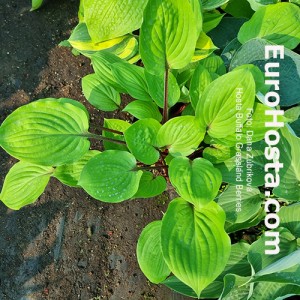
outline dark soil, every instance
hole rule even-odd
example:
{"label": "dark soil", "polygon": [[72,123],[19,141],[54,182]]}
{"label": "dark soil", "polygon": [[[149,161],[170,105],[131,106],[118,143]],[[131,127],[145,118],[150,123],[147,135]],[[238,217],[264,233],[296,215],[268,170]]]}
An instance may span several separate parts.
{"label": "dark soil", "polygon": [[[144,226],[153,220],[160,219],[167,206],[168,196],[164,195],[154,199],[129,201],[115,205],[110,205],[91,199],[83,190],[67,188],[53,178],[46,190],[37,202],[18,211],[11,211],[0,203],[0,300],[37,299],[107,299],[111,300],[130,299],[156,299],[160,300],[181,299],[163,286],[156,286],[149,283],[139,269],[136,259],[135,250],[137,239]],[[58,43],[68,37],[72,28],[77,24],[78,1],[66,0],[50,0],[46,6],[35,12],[29,12],[31,0],[0,0],[0,38],[1,42],[0,65],[0,123],[16,108],[38,98],[53,97],[67,97],[86,103],[81,91],[80,79],[85,75],[92,72],[89,60],[82,56],[74,57],[69,49],[57,47]],[[0,149],[0,189],[9,168],[16,162]],[[114,114],[101,114],[87,105],[91,115],[91,127],[94,128],[103,121],[103,117],[112,118]]]}

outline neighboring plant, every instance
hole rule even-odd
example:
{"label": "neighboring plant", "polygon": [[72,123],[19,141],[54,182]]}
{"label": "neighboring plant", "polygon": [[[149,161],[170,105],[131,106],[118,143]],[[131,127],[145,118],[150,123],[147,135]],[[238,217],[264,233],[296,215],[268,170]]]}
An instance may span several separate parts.
{"label": "neighboring plant", "polygon": [[32,0],[32,6],[31,11],[33,11],[41,7],[44,1],[45,0]]}
{"label": "neighboring plant", "polygon": [[[143,231],[137,244],[137,256],[141,269],[151,282],[163,284],[178,292],[194,298],[245,299],[282,299],[294,294],[300,296],[299,203],[291,204],[300,200],[300,166],[297,154],[300,148],[300,139],[293,130],[299,123],[299,70],[299,55],[292,50],[299,44],[300,34],[299,28],[300,10],[295,4],[285,3],[264,6],[262,0],[255,14],[247,1],[238,1],[150,0],[134,4],[130,1],[105,1],[83,0],[80,10],[80,21],[69,41],[74,48],[91,58],[95,73],[85,76],[82,81],[83,93],[91,104],[103,111],[119,110],[123,108],[120,93],[128,94],[134,99],[122,110],[134,117],[132,123],[116,119],[104,119],[101,135],[89,132],[89,115],[83,105],[71,99],[42,99],[19,108],[6,118],[0,128],[0,146],[19,161],[9,172],[5,180],[0,198],[9,208],[18,209],[35,201],[43,192],[51,176],[55,177],[66,185],[82,188],[95,199],[111,203],[116,203],[129,199],[154,197],[165,191],[169,181],[180,197],[172,200],[162,220],[151,222]],[[271,198],[279,198],[283,206],[280,210],[280,254],[264,255],[265,239],[263,224],[258,226],[265,216],[263,207],[265,174],[263,166],[268,163],[264,154],[266,145],[263,139],[267,130],[265,123],[273,120],[264,112],[270,109],[261,101],[269,89],[264,83],[264,45],[275,43],[285,44],[285,59],[281,61],[281,104],[288,109],[285,116],[277,119],[287,124],[280,131],[281,140],[278,146],[284,166],[279,172],[282,185],[270,191]],[[257,225],[258,239],[250,245],[240,238],[240,231]],[[237,181],[236,174],[237,159],[243,170],[251,161],[253,176],[250,184],[246,172]],[[241,114],[240,118],[243,147],[238,158],[236,149],[237,113]],[[102,140],[105,151],[90,150],[90,139]],[[239,189],[242,206],[241,212],[236,210],[236,185],[244,187]],[[240,5],[247,7],[246,13],[252,18],[248,21],[238,18],[246,12],[239,10]],[[242,102],[237,106],[237,90],[243,90]],[[222,9],[233,16],[224,17],[217,8],[227,3]],[[221,56],[211,53],[217,49],[214,44],[220,48]],[[251,129],[253,133],[249,142],[246,132]],[[138,65],[130,64],[139,60]],[[273,26],[280,21],[281,26]]]}

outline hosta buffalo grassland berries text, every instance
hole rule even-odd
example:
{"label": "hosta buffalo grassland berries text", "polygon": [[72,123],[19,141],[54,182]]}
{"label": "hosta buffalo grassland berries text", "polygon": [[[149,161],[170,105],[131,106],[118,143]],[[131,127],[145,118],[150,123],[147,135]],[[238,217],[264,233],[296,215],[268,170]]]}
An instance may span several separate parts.
{"label": "hosta buffalo grassland berries text", "polygon": [[[169,204],[161,219],[152,222],[143,229],[137,243],[136,256],[141,269],[150,282],[164,285],[191,298],[229,300],[260,300],[281,299],[300,294],[300,205],[299,120],[300,112],[300,61],[298,47],[300,40],[300,14],[299,1],[207,0],[81,0],[79,10],[79,23],[63,46],[71,47],[74,54],[90,57],[94,72],[82,78],[82,91],[88,101],[97,109],[107,112],[117,111],[120,119],[108,117],[99,128],[101,135],[89,130],[89,113],[81,103],[67,98],[37,100],[15,110],[5,119],[0,128],[0,147],[19,160],[6,175],[0,196],[1,202],[13,209],[19,209],[37,200],[53,176],[66,185],[84,189],[94,199],[114,204],[131,199],[154,197],[162,193],[171,185],[178,195]],[[102,141],[101,149],[91,149],[91,138]],[[34,1],[37,8],[43,1]]]}

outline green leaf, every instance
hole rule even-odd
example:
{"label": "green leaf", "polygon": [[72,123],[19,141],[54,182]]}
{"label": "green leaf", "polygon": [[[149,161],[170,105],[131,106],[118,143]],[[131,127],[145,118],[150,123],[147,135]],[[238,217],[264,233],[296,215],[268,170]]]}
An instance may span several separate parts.
{"label": "green leaf", "polygon": [[[284,49],[284,55],[285,53],[284,59],[280,59],[280,74],[281,78],[284,78],[284,85],[281,85],[280,90],[276,92],[278,92],[281,99],[280,106],[290,106],[296,104],[300,102],[299,93],[300,95],[300,79],[299,75],[300,69],[300,56],[296,53],[288,49]],[[238,51],[234,56],[231,62],[230,69],[233,69],[237,66],[248,64],[253,64],[257,66],[264,72],[265,65],[270,62],[278,61],[274,59],[265,60],[265,45],[275,45],[268,41],[261,39],[252,39],[244,44]],[[273,88],[270,89],[273,91]]]}
{"label": "green leaf", "polygon": [[128,0],[103,0],[100,2],[96,0],[86,0],[83,2],[84,10],[84,19],[87,24],[89,32],[94,42],[100,42],[124,35],[133,31],[139,28],[142,22],[143,11],[148,1],[139,1],[132,4],[132,2]]}
{"label": "green leaf", "polygon": [[213,29],[218,26],[218,25],[221,21],[224,15],[225,14],[222,14],[217,11],[214,11],[210,12],[204,12],[203,15],[203,30],[206,34],[207,33]]}
{"label": "green leaf", "polygon": [[0,196],[1,201],[8,207],[11,209],[18,210],[26,205],[30,204],[36,201],[43,192],[47,185],[54,170],[52,167],[41,166],[25,162],[18,162],[12,167],[5,178],[2,190]]}
{"label": "green leaf", "polygon": [[258,214],[263,202],[259,189],[240,185],[235,186],[231,185],[218,197],[217,202],[222,208],[226,214],[226,231],[231,233],[230,227],[238,223],[243,223],[252,219]]}
{"label": "green leaf", "polygon": [[242,44],[254,38],[263,38],[276,44],[283,45],[288,48],[293,49],[300,43],[300,32],[299,27],[300,11],[299,7],[290,3],[279,3],[262,7],[253,15],[251,19],[242,26],[237,37]]}
{"label": "green leaf", "polygon": [[[274,279],[270,276],[275,275],[274,273],[282,273],[280,272],[288,273],[287,270],[296,267],[296,269],[300,269],[300,250],[297,250],[285,256],[261,270],[254,275],[254,279],[255,281],[264,279],[264,281],[277,281],[278,277],[273,280]],[[296,278],[296,275],[294,279],[295,280],[291,280],[291,278],[285,278],[283,277],[279,278],[288,283],[291,281],[290,283],[295,283],[299,285],[300,285],[300,277]],[[277,275],[281,275],[283,274],[279,274]],[[299,271],[298,274],[300,274]]]}
{"label": "green leaf", "polygon": [[43,101],[37,101],[20,107],[7,117],[0,127],[0,146],[4,148],[10,155],[18,159],[36,164],[52,166],[73,162],[79,159],[88,151],[90,144],[87,138],[88,128],[89,126],[86,111],[78,107],[76,101],[68,99],[66,103],[58,101],[47,100]]}
{"label": "green leaf", "polygon": [[265,174],[264,167],[268,162],[265,157],[264,152],[264,146],[262,143],[252,144],[251,148],[241,149],[240,150],[240,146],[233,157],[227,160],[222,163],[215,166],[217,168],[221,171],[222,175],[223,181],[235,185],[243,185],[251,187],[257,187],[265,184],[264,178]]}
{"label": "green leaf", "polygon": [[290,125],[292,129],[297,137],[300,137],[300,119],[297,120],[297,121],[290,123]]}
{"label": "green leaf", "polygon": [[86,192],[94,198],[101,201],[114,203],[121,202],[130,198],[137,192],[139,186],[139,182],[142,175],[142,171],[135,171],[136,165],[136,161],[133,155],[124,151],[112,150],[108,150],[90,159],[83,169],[80,179],[78,183]]}
{"label": "green leaf", "polygon": [[[180,294],[193,298],[198,298],[196,294],[193,290],[193,289],[188,286],[182,282],[177,278],[175,276],[171,276],[165,280],[162,284],[163,284],[169,288]],[[223,285],[222,282],[215,281],[210,284],[201,292],[200,299],[205,299],[218,298],[222,289]]]}
{"label": "green leaf", "polygon": [[[249,279],[249,277],[243,277],[233,274],[226,274],[224,278],[224,288],[221,297],[218,299],[227,300],[243,300],[254,299],[251,297],[252,293],[252,289],[253,283],[248,283]],[[266,300],[268,299],[262,298],[259,300]]]}
{"label": "green leaf", "polygon": [[296,4],[299,6],[300,4],[300,0],[290,0],[288,1]]}
{"label": "green leaf", "polygon": [[105,84],[105,85],[113,87],[115,89],[120,92],[125,93],[126,91],[116,80],[113,75],[112,70],[112,65],[116,63],[124,63],[123,60],[115,55],[104,50],[105,51],[101,51],[97,52],[91,56],[92,65],[95,72],[97,76],[101,79],[101,83]]}
{"label": "green leaf", "polygon": [[249,3],[251,7],[254,11],[256,11],[262,7],[268,5],[273,4],[275,4],[282,1],[280,0],[248,0]]}
{"label": "green leaf", "polygon": [[218,280],[224,277],[225,275],[230,273],[242,276],[247,276],[251,275],[251,267],[247,259],[248,252],[250,248],[250,245],[244,242],[239,242],[231,245],[231,250],[229,259],[227,264],[224,270],[220,276],[216,279]]}
{"label": "green leaf", "polygon": [[217,196],[220,186],[222,182],[222,178],[221,174],[212,164],[212,163],[202,158],[197,158],[192,161],[185,157],[178,157],[173,159],[169,167],[169,177],[172,184],[175,188],[177,192],[182,198],[191,203],[198,209],[205,206]]}
{"label": "green leaf", "polygon": [[48,103],[50,105],[52,104],[50,103],[49,102],[54,102],[64,104],[68,103],[76,107],[85,112],[86,115],[89,120],[89,113],[86,107],[81,103],[77,101],[73,100],[69,98],[45,98],[37,100],[34,102],[48,102]]}
{"label": "green leaf", "polygon": [[114,77],[118,83],[123,89],[127,91],[128,94],[134,98],[141,100],[148,101],[152,101],[152,99],[148,92],[148,89],[143,68],[135,65],[132,65],[128,63],[123,62],[121,63],[115,63],[111,65],[112,72]]}
{"label": "green leaf", "polygon": [[[145,74],[149,92],[151,96],[157,105],[162,108],[164,107],[164,77],[162,76],[150,74],[150,73],[146,71]],[[180,97],[180,89],[176,80],[176,79],[173,74],[169,72],[168,77],[168,106],[171,107],[175,105],[178,101]]]}
{"label": "green leaf", "polygon": [[211,55],[214,51],[218,49],[214,44],[210,37],[208,36],[202,31],[197,41],[196,46],[195,52],[193,58],[192,57],[192,62],[195,62],[206,58]]}
{"label": "green leaf", "polygon": [[41,7],[44,1],[45,0],[32,0],[32,7],[30,11],[33,11]]}
{"label": "green leaf", "polygon": [[221,6],[227,3],[230,0],[202,0],[202,6],[204,10],[212,10]]}
{"label": "green leaf", "polygon": [[213,81],[211,76],[209,72],[203,65],[199,64],[195,71],[191,80],[190,89],[190,94],[192,106],[195,110],[198,103],[199,102],[204,91],[211,82]]}
{"label": "green leaf", "polygon": [[188,286],[174,276],[171,276],[168,278],[163,282],[161,283],[163,284],[176,292],[189,297],[194,298],[198,298],[196,294],[191,287]]}
{"label": "green leaf", "polygon": [[203,152],[203,157],[208,160],[214,164],[218,164],[223,162],[229,159],[234,156],[235,156],[235,152],[234,148],[232,148],[222,145],[214,144],[210,146],[212,147],[206,147]]}
{"label": "green leaf", "polygon": [[130,102],[122,111],[127,112],[134,116],[134,117],[138,119],[142,119],[151,118],[156,120],[161,123],[162,117],[162,116],[156,104],[152,102],[148,102],[137,100],[136,101]]}
{"label": "green leaf", "polygon": [[183,68],[190,63],[193,55],[197,39],[197,25],[192,7],[189,0],[151,0],[146,7],[144,13],[144,20],[140,32],[140,53],[144,64],[147,70],[153,74],[163,74],[166,68],[175,69],[179,69]]}
{"label": "green leaf", "polygon": [[182,117],[177,117],[170,120],[161,127],[158,133],[157,138],[157,147],[167,147],[170,153],[174,156],[187,156],[194,152],[198,147],[201,141],[204,139],[205,129],[201,127],[197,119],[193,116],[180,116]]}
{"label": "green leaf", "polygon": [[162,125],[157,121],[153,119],[144,119],[136,122],[127,129],[124,133],[125,139],[128,147],[131,152],[136,158],[136,159],[145,164],[151,165],[157,162],[159,158],[159,151],[155,147],[156,141],[156,137],[158,132]]}
{"label": "green leaf", "polygon": [[196,30],[197,37],[198,36],[199,36],[202,30],[203,22],[202,9],[202,5],[201,1],[197,0],[189,0],[189,1],[191,5],[192,10],[194,14],[196,25],[197,32]]}
{"label": "green leaf", "polygon": [[280,156],[280,162],[283,163],[283,168],[281,168],[279,172],[280,182],[279,186],[273,189],[273,193],[278,197],[284,198],[288,200],[296,201],[300,201],[300,188],[299,184],[300,180],[300,164],[299,155],[300,143],[300,139],[292,133],[291,133],[287,127],[281,129],[281,138],[278,147],[280,153],[285,154]]}
{"label": "green leaf", "polygon": [[249,70],[251,73],[254,79],[256,86],[256,93],[261,92],[259,93],[266,94],[269,90],[269,86],[265,84],[265,77],[263,73],[257,66],[250,64],[246,64],[235,68],[234,70],[245,69]]}
{"label": "green leaf", "polygon": [[161,233],[162,221],[154,221],[146,226],[143,230],[139,238],[137,245],[137,259],[140,267],[142,271],[145,275],[151,282],[156,284],[160,283],[166,279],[170,274],[170,270],[164,260],[161,248]]}
{"label": "green leaf", "polygon": [[289,122],[294,122],[298,120],[300,116],[300,104],[299,106],[293,107],[285,111],[285,116],[288,120],[289,118]]}
{"label": "green leaf", "polygon": [[[255,101],[253,108],[247,109],[246,114],[247,119],[242,128],[238,128],[238,130],[233,134],[225,137],[221,139],[215,139],[215,142],[217,142],[231,146],[235,146],[239,142],[245,144],[244,149],[251,147],[251,143],[254,143],[263,140],[267,131],[272,129],[277,130],[279,129],[275,127],[269,128],[265,126],[266,122],[272,122],[273,119],[272,116],[267,116],[265,112],[272,109],[265,105]],[[278,116],[278,122],[285,122],[288,120],[283,116]]]}
{"label": "green leaf", "polygon": [[81,173],[84,167],[90,159],[96,155],[101,153],[100,151],[94,150],[90,150],[79,160],[71,164],[70,164],[59,166],[55,169],[53,176],[55,177],[64,184],[69,186],[76,187],[78,186],[78,182],[80,178]]}
{"label": "green leaf", "polygon": [[275,299],[280,300],[285,299],[289,299],[290,296],[295,295],[300,295],[300,287],[295,285],[289,284],[284,284],[269,282],[261,282],[256,285],[255,286],[251,300],[264,300]]}
{"label": "green leaf", "polygon": [[279,237],[280,237],[278,246],[280,250],[276,255],[265,254],[265,250],[273,250],[274,246],[267,246],[265,241],[270,241],[275,238],[266,236],[266,232],[255,242],[251,246],[248,255],[248,259],[253,268],[256,273],[284,257],[293,252],[297,249],[297,243],[295,237],[286,229],[281,227],[277,228],[275,232],[277,232]]}
{"label": "green leaf", "polygon": [[151,172],[145,171],[144,171],[140,181],[139,188],[137,192],[134,196],[134,198],[151,198],[157,196],[161,194],[165,191],[167,186],[165,178],[163,176],[159,176],[155,177],[154,176]]}
{"label": "green leaf", "polygon": [[246,0],[230,0],[224,9],[225,12],[233,16],[234,17],[240,17],[251,18],[251,17],[253,14],[254,13],[248,1]]}
{"label": "green leaf", "polygon": [[192,205],[180,198],[174,200],[170,203],[167,211],[163,218],[161,234],[162,249],[165,260],[171,271],[178,279],[193,289],[198,297],[201,293],[223,270],[226,264],[230,254],[230,239],[224,230],[225,214],[215,202],[212,202],[199,211],[195,210]]}
{"label": "green leaf", "polygon": [[[233,223],[228,227],[226,228],[226,232],[231,233],[240,231],[244,229],[248,229],[252,227],[258,226],[264,220],[266,216],[266,214],[263,208],[263,206],[253,218],[241,223]],[[243,275],[242,273],[241,275]]]}
{"label": "green leaf", "polygon": [[82,85],[83,93],[87,100],[95,107],[100,110],[105,111],[113,111],[119,108],[121,101],[120,94],[113,88],[107,85],[101,83],[98,75],[94,74],[90,74],[82,78]]}
{"label": "green leaf", "polygon": [[[124,133],[126,129],[128,129],[131,125],[131,124],[123,120],[115,119],[104,119],[104,127],[106,128],[115,130]],[[107,141],[103,141],[103,143],[105,150],[119,150],[128,151],[127,146],[118,144],[111,142]],[[102,134],[105,137],[116,139],[121,141],[125,141],[125,139],[123,135],[118,134],[103,130]]]}
{"label": "green leaf", "polygon": [[98,43],[93,42],[88,32],[88,29],[85,22],[81,22],[74,28],[71,35],[67,41],[72,47],[87,57],[91,57],[95,53],[99,51],[105,50],[120,57],[120,58],[128,60],[133,57],[137,53],[138,49],[138,43],[135,37],[130,34],[119,37],[106,41]]}
{"label": "green leaf", "polygon": [[215,73],[219,75],[222,75],[226,73],[226,69],[223,61],[221,57],[214,54],[213,54],[208,57],[200,61],[200,64],[204,66],[210,73]]}
{"label": "green leaf", "polygon": [[223,49],[229,44],[229,42],[235,39],[241,27],[248,19],[246,18],[224,17],[217,27],[210,31],[208,35],[211,37],[214,42],[214,43],[218,48]]}
{"label": "green leaf", "polygon": [[296,203],[296,204],[281,207],[279,213],[278,211],[278,215],[280,218],[280,225],[283,227],[287,228],[296,238],[300,238],[300,224],[299,220],[300,210],[300,203]]}
{"label": "green leaf", "polygon": [[[238,70],[227,74],[215,80],[207,87],[202,96],[203,101],[198,102],[196,110],[196,117],[199,118],[201,126],[206,127],[209,135],[216,138],[223,138],[236,132],[236,127],[237,113],[242,114],[240,121],[243,125],[247,118],[246,113],[247,109],[252,108],[254,104],[255,94],[255,83],[250,71],[246,70]],[[224,87],[220,90],[220,86]]]}

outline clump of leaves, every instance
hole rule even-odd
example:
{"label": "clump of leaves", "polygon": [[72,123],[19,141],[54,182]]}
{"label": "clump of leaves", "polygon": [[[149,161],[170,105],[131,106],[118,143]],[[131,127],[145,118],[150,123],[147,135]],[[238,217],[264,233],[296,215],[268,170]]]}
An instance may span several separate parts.
{"label": "clump of leaves", "polygon": [[[261,101],[269,89],[265,84],[262,71],[266,62],[263,49],[266,44],[280,43],[293,50],[299,43],[299,9],[295,4],[287,3],[264,5],[265,1],[250,2],[245,1],[151,0],[134,5],[127,1],[102,1],[86,0],[81,2],[79,14],[81,20],[68,41],[75,49],[91,58],[94,73],[82,78],[83,93],[91,104],[103,111],[122,110],[132,115],[132,122],[115,119],[104,119],[101,136],[89,131],[89,114],[82,104],[70,99],[43,99],[18,108],[0,126],[0,146],[19,161],[8,173],[3,186],[0,198],[9,208],[18,209],[33,202],[40,196],[51,177],[55,177],[64,184],[82,188],[95,199],[112,203],[138,198],[150,198],[165,192],[168,180],[180,196],[171,201],[163,219],[151,223],[142,231],[137,247],[137,256],[141,269],[151,282],[163,284],[178,292],[194,298],[245,299],[281,299],[293,294],[299,295],[299,203],[282,207],[278,213],[282,221],[280,227],[280,254],[273,256],[264,255],[265,234],[250,245],[243,241],[231,244],[229,234],[255,226],[266,216],[262,207],[264,197],[261,193],[265,174],[263,167],[267,162],[264,155],[265,145],[262,141],[267,130],[264,125],[272,119],[264,113],[269,108]],[[281,185],[272,191],[272,197],[278,197],[287,204],[300,200],[300,168],[297,153],[300,147],[300,140],[294,131],[299,121],[299,106],[293,106],[280,120],[287,124],[280,131],[281,140],[279,146],[284,166],[280,171]],[[282,105],[287,107],[298,104],[299,55],[294,51],[285,48],[285,57],[282,61]],[[246,169],[247,157],[251,155],[252,171],[255,175],[249,185],[245,173],[236,181],[236,113],[240,113],[243,149],[240,157],[242,168]],[[103,140],[104,151],[90,150],[90,139]],[[242,210],[236,211],[236,185],[240,186]],[[124,107],[120,94],[129,94],[134,100]],[[237,106],[237,91],[243,91],[242,102]],[[251,144],[247,139],[247,132],[252,129]],[[281,26],[272,26],[278,23],[278,13],[282,19]],[[242,19],[246,11],[250,20]],[[248,10],[240,10],[240,5]]]}

